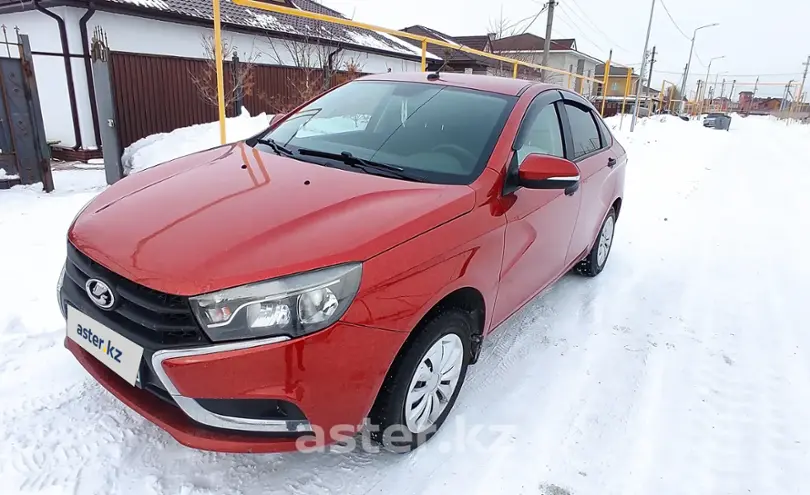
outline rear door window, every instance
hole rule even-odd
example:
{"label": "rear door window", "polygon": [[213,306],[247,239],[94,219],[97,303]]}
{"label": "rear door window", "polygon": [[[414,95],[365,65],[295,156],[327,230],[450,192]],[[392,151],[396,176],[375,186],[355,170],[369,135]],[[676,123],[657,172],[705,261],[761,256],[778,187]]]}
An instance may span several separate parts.
{"label": "rear door window", "polygon": [[566,112],[568,116],[573,144],[573,149],[572,158],[576,159],[599,150],[602,146],[600,138],[600,134],[591,112],[576,105],[570,103],[566,103]]}
{"label": "rear door window", "polygon": [[612,135],[603,120],[594,114],[593,118],[597,122],[599,129],[601,137],[601,148],[609,148],[612,144]]}

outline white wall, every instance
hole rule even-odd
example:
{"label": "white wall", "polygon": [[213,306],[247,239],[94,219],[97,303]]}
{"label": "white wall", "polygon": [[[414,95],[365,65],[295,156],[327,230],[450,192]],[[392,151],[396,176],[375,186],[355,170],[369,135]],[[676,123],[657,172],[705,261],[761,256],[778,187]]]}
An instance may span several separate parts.
{"label": "white wall", "polygon": [[[573,65],[573,72],[577,73],[577,64],[580,59],[584,60],[584,66],[583,75],[588,76],[590,70],[590,77],[594,77],[596,65],[596,63],[589,59],[582,56],[575,52],[565,51],[550,51],[547,63],[549,67],[566,71],[570,71]],[[502,53],[506,56],[514,56],[529,63],[542,64],[543,53],[540,51],[536,52],[508,52]],[[567,87],[568,83],[568,74],[561,74],[551,73],[549,77],[549,82]],[[589,96],[589,92],[593,82],[585,82],[585,96]],[[571,89],[575,89],[575,83],[572,77],[571,84]]]}
{"label": "white wall", "polygon": [[[48,140],[59,140],[61,145],[73,147],[75,143],[72,116],[70,106],[64,60],[61,56],[34,55],[34,68],[40,99],[46,136]],[[38,11],[25,11],[27,12],[4,14],[0,15],[0,22],[6,25],[12,34],[14,25],[20,28],[20,33],[29,36],[32,51],[62,53],[57,21]],[[73,53],[81,53],[80,37],[78,31],[78,20],[71,31],[71,25],[67,25],[69,49]],[[81,75],[83,91],[87,95],[82,59],[75,59],[71,61],[75,77]],[[89,112],[89,99],[87,99],[87,122],[89,126],[89,134],[83,132],[83,137],[89,138],[85,145],[95,145],[93,138],[92,123]],[[64,18],[68,10],[77,10],[81,14],[82,10],[60,7],[51,10]],[[77,86],[77,99],[80,90]],[[77,79],[75,85],[80,85]]]}
{"label": "white wall", "polygon": [[[206,58],[201,38],[213,33],[211,29],[105,12],[96,12],[88,23],[88,36],[92,37],[93,29],[98,25],[105,30],[111,50],[158,55],[166,55],[193,58]],[[75,142],[63,57],[38,55],[33,58],[41,102],[46,135],[49,140],[58,140],[62,146],[73,147]],[[38,10],[0,15],[0,23],[4,23],[13,34],[13,27],[18,25],[21,33],[29,35],[32,50],[62,53],[57,22]],[[223,38],[237,50],[241,59],[248,59],[251,53],[258,56],[256,63],[293,65],[293,59],[282,43],[264,37],[224,31]],[[97,146],[94,136],[90,101],[83,58],[72,58],[71,61],[83,147],[91,149]],[[420,71],[420,63],[382,55],[346,50],[342,55],[343,61],[354,60],[363,72],[383,72]],[[79,20],[87,10],[81,8],[59,7],[50,9],[65,20],[69,47],[71,54],[82,54]]]}

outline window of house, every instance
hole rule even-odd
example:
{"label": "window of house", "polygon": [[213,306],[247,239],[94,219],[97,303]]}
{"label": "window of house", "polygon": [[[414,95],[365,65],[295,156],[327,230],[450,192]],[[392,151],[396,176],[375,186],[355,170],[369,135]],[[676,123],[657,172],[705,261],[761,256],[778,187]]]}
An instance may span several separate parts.
{"label": "window of house", "polygon": [[599,132],[591,112],[574,105],[566,103],[566,111],[570,125],[573,144],[573,158],[575,159],[600,149],[601,145]]}
{"label": "window of house", "polygon": [[612,82],[611,87],[611,91],[618,91],[619,89],[619,83],[617,82]]}

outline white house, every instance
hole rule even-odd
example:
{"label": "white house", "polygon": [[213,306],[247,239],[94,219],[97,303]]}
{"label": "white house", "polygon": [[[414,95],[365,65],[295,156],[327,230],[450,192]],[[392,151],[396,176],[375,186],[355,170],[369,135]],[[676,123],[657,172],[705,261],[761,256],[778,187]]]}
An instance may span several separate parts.
{"label": "white house", "polygon": [[[47,138],[75,151],[95,150],[99,145],[98,119],[91,96],[94,91],[88,44],[96,27],[103,28],[112,51],[199,59],[207,57],[201,39],[212,32],[212,3],[208,0],[0,0],[0,23],[8,27],[9,39],[13,38],[15,28],[30,37]],[[221,9],[224,39],[241,54],[261,53],[254,63],[272,65],[293,65],[293,60],[281,40],[295,39],[302,43],[312,42],[342,48],[344,56],[358,62],[363,72],[420,71],[421,51],[409,44],[385,34],[239,6],[224,0]],[[342,17],[340,13],[309,0],[264,0],[294,8]]]}
{"label": "white house", "polygon": [[[591,77],[595,74],[597,65],[604,63],[598,59],[577,50],[575,39],[555,39],[550,41],[550,48],[547,66],[557,69]],[[496,39],[491,42],[492,52],[518,59],[529,63],[542,64],[545,39],[530,33],[525,33],[517,35]],[[560,74],[551,74],[548,81],[565,86],[569,84],[568,76]],[[577,81],[570,81],[571,88],[580,92],[581,79],[577,78]],[[591,83],[585,83],[585,95],[589,95]]]}

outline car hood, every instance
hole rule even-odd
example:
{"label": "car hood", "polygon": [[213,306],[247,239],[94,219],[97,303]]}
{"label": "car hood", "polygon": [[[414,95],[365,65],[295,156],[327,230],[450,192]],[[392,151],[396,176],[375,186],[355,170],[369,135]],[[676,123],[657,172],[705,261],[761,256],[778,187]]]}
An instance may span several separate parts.
{"label": "car hood", "polygon": [[241,142],[190,155],[132,175],[105,190],[91,202],[77,218],[69,232],[69,241],[85,254],[116,273],[155,290],[180,295],[194,295],[345,262],[363,261],[473,209],[474,193],[470,187],[418,183],[330,168],[262,152]]}

